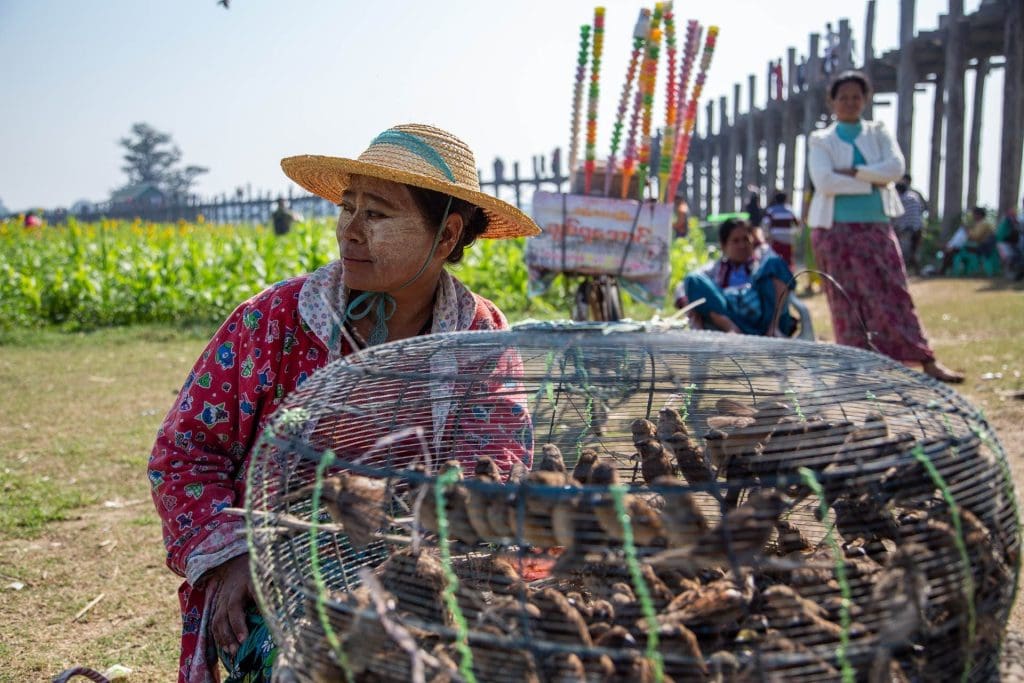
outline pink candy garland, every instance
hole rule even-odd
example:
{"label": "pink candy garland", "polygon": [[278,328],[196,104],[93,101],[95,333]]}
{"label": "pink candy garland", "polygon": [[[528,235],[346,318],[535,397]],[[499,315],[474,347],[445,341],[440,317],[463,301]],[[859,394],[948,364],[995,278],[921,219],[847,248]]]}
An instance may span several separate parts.
{"label": "pink candy garland", "polygon": [[687,104],[687,112],[684,124],[684,132],[677,144],[673,162],[673,172],[668,185],[668,197],[674,198],[682,176],[682,170],[685,164],[696,119],[697,108],[711,61],[719,30],[718,26],[709,26],[699,70],[691,96]]}

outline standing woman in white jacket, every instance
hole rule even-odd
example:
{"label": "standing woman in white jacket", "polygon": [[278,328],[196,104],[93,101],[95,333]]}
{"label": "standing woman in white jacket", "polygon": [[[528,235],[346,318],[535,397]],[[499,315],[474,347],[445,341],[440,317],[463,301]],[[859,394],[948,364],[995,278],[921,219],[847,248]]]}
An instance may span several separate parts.
{"label": "standing woman in white jacket", "polygon": [[891,220],[904,212],[893,183],[904,174],[905,160],[897,144],[881,123],[860,119],[872,91],[866,75],[855,70],[840,73],[830,85],[828,101],[836,120],[829,127],[812,133],[808,142],[808,167],[815,189],[807,221],[812,228],[812,244],[819,268],[830,275],[845,291],[846,297],[827,279],[825,287],[837,343],[876,350],[908,365],[920,365],[927,375],[945,382],[961,382],[964,376],[938,363],[929,345],[909,292],[905,267]]}

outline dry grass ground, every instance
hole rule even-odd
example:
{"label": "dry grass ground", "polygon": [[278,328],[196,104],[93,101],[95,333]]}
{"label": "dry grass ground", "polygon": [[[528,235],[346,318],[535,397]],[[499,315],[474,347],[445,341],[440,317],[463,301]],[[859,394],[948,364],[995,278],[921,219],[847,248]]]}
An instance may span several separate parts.
{"label": "dry grass ground", "polygon": [[[118,662],[134,669],[131,681],[165,681],[174,679],[177,657],[177,579],[165,569],[158,521],[149,502],[145,465],[153,433],[210,331],[187,333],[137,328],[80,335],[53,333],[7,338],[0,349],[0,618],[0,681],[43,681],[68,666],[83,663],[100,669]],[[1008,392],[1024,389],[1024,290],[989,280],[937,280],[917,282],[911,287],[938,354],[947,364],[970,372],[961,390],[985,411],[1007,451],[1018,487],[1024,486],[1024,401],[1008,398]],[[822,295],[808,298],[820,337],[831,337]],[[1013,627],[1024,631],[1024,609],[1018,606],[1013,615]],[[76,622],[74,616],[101,593],[104,597]],[[25,585],[20,591],[10,587],[17,582]]]}

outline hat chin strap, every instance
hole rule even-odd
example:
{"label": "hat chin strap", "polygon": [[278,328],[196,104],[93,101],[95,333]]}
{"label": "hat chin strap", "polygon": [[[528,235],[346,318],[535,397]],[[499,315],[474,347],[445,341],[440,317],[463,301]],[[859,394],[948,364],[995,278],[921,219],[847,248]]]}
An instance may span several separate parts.
{"label": "hat chin strap", "polygon": [[[376,292],[368,291],[362,293],[349,302],[342,320],[342,325],[348,320],[359,320],[374,312],[375,324],[367,340],[368,345],[378,345],[387,341],[388,335],[387,323],[394,314],[397,308],[397,303],[393,296],[385,292]],[[449,196],[448,202],[439,226],[436,232],[430,252],[419,270],[395,291],[399,291],[410,285],[420,277],[424,272],[436,253],[452,205],[453,197]]]}

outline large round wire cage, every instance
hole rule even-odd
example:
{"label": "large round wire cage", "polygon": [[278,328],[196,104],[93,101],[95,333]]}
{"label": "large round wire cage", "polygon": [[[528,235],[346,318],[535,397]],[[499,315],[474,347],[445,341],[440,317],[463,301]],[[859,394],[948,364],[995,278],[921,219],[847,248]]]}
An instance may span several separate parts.
{"label": "large round wire cage", "polygon": [[1003,449],[979,412],[949,388],[880,355],[841,346],[625,324],[607,325],[532,324],[509,331],[432,335],[372,348],[323,368],[286,400],[254,450],[249,471],[247,507],[250,553],[258,599],[287,667],[301,680],[573,681],[594,680],[990,680],[996,673],[1006,620],[1015,595],[1020,545],[1015,495]]}

